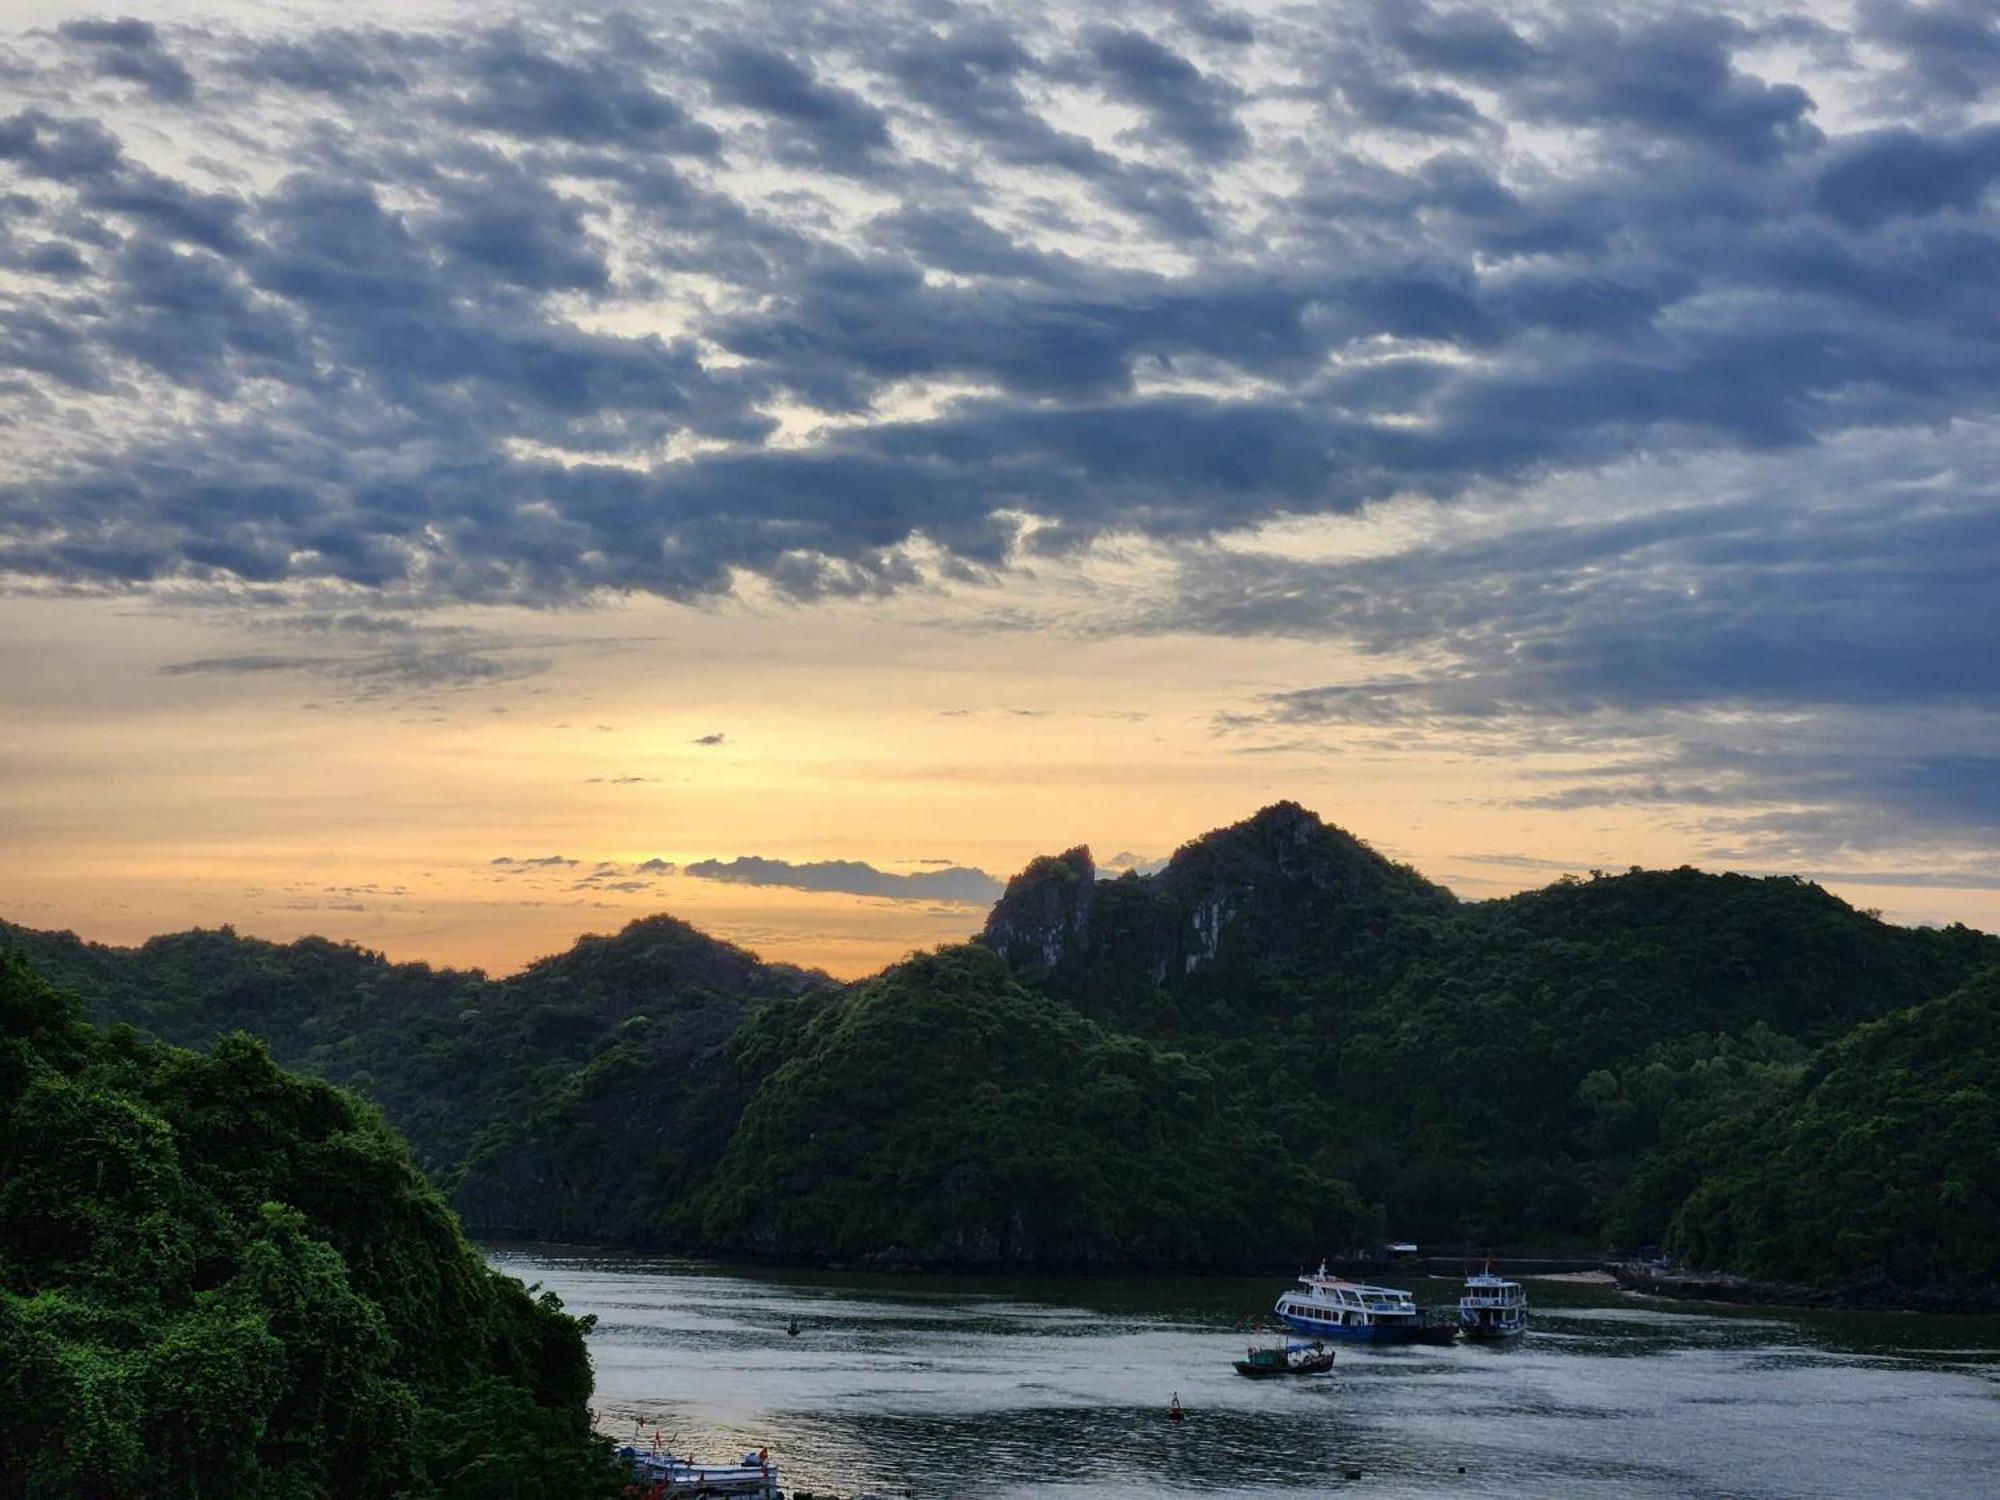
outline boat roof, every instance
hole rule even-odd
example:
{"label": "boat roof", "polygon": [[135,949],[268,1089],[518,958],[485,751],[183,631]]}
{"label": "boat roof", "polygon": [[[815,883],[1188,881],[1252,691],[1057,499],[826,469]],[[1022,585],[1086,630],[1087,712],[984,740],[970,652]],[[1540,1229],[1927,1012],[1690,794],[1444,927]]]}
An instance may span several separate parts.
{"label": "boat roof", "polygon": [[1301,1284],[1313,1289],[1343,1289],[1366,1295],[1406,1299],[1413,1296],[1408,1290],[1356,1282],[1343,1277],[1330,1275],[1323,1272],[1303,1275],[1299,1279]]}
{"label": "boat roof", "polygon": [[1464,1283],[1469,1286],[1512,1287],[1519,1286],[1518,1282],[1504,1278],[1489,1272],[1467,1276]]}

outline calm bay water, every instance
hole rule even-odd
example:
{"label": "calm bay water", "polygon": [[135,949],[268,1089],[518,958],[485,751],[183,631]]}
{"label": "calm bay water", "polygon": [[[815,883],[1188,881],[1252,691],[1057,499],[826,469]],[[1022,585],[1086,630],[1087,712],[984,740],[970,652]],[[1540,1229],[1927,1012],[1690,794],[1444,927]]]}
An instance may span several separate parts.
{"label": "calm bay water", "polygon": [[[936,1278],[741,1269],[560,1247],[492,1246],[494,1264],[557,1292],[571,1311],[599,1318],[591,1341],[601,1425],[618,1437],[659,1424],[678,1450],[721,1459],[768,1444],[786,1488],[926,1497],[1226,1495],[1721,1497],[1762,1500],[1962,1500],[2000,1494],[2000,1319],[1721,1310],[1640,1300],[1606,1288],[1530,1281],[1534,1330],[1516,1346],[1388,1350],[1341,1348],[1333,1374],[1292,1382],[1243,1380],[1231,1371],[1249,1320],[1268,1309],[1284,1278]],[[1408,1282],[1427,1306],[1456,1300],[1455,1282]],[[1189,1414],[1181,1427],[1163,1419],[1175,1391]]]}

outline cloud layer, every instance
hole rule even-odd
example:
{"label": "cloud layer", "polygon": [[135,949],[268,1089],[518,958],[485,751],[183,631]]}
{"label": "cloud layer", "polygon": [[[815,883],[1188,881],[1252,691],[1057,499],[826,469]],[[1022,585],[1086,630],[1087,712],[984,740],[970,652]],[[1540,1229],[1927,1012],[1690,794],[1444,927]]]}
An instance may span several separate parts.
{"label": "cloud layer", "polygon": [[[1044,559],[1136,543],[1165,566],[1120,630],[1328,639],[1383,665],[1231,705],[1223,730],[1254,737],[1369,725],[1481,744],[1593,746],[1603,763],[1528,799],[1536,807],[1721,806],[1716,834],[1747,850],[1811,834],[1835,852],[1997,826],[1991,796],[2000,559],[2000,19],[1970,0],[1861,4],[1839,25],[1800,7],[1359,4],[1242,15],[1220,4],[939,7],[911,4],[691,7],[658,17],[441,19],[246,30],[94,17],[0,40],[0,584],[41,590],[186,591],[288,604],[315,590],[408,609],[476,601],[558,606],[629,591],[691,601],[753,587],[804,601],[1005,578]],[[395,636],[342,627],[168,666],[175,676],[313,677],[351,696],[534,676],[551,663],[519,644],[414,625]],[[1349,514],[1426,503],[1443,517],[1419,543],[1356,560],[1238,545],[1292,519]]]}
{"label": "cloud layer", "polygon": [[911,874],[888,873],[863,862],[840,860],[797,863],[755,856],[741,856],[729,860],[711,859],[686,864],[684,873],[693,878],[739,884],[850,894],[896,900],[929,901],[980,906],[992,904],[1003,891],[1003,883],[985,871],[957,866]]}
{"label": "cloud layer", "polygon": [[[502,21],[472,32],[304,30],[280,40],[127,21],[74,23],[15,42],[18,108],[0,121],[0,162],[11,179],[3,338],[15,449],[36,459],[0,493],[0,563],[22,575],[82,583],[323,578],[438,597],[566,598],[597,587],[699,596],[752,569],[803,595],[906,584],[920,554],[978,568],[1044,548],[1119,529],[1197,538],[1287,512],[1342,511],[1399,492],[1444,497],[1650,453],[1810,447],[1840,433],[1983,420],[1995,402],[1993,181],[2000,175],[2000,127],[1978,122],[1994,28],[1972,8],[1867,9],[1854,37],[1775,11],[1753,22],[1696,10],[1600,16],[1386,6],[1253,21],[1202,7],[1078,27],[1035,8],[939,21],[930,8],[707,13],[685,23]],[[1803,57],[1840,93],[1840,127],[1777,69]]]}

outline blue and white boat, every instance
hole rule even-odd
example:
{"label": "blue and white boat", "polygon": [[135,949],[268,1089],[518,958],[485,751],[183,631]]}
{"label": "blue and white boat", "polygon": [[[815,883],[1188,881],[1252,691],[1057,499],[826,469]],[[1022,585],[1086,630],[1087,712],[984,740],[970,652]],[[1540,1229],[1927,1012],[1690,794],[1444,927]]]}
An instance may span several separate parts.
{"label": "blue and white boat", "polygon": [[1492,1274],[1490,1270],[1467,1278],[1459,1307],[1461,1330],[1468,1339],[1499,1340],[1517,1336],[1525,1331],[1527,1324],[1527,1301],[1521,1284]]}
{"label": "blue and white boat", "polygon": [[1354,1282],[1328,1273],[1324,1262],[1317,1272],[1299,1277],[1299,1288],[1282,1293],[1274,1307],[1274,1315],[1289,1327],[1323,1340],[1351,1342],[1449,1344],[1457,1331],[1452,1324],[1428,1324],[1409,1291]]}

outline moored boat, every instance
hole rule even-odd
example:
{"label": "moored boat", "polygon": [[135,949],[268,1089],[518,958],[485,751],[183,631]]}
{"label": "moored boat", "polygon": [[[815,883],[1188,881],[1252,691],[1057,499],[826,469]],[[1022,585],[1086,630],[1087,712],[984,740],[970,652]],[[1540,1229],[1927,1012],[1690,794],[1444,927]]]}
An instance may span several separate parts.
{"label": "moored boat", "polygon": [[735,1496],[747,1500],[780,1500],[776,1470],[752,1464],[702,1464],[678,1459],[664,1458],[627,1451],[624,1455],[637,1482],[650,1487],[643,1493],[669,1500],[692,1496],[709,1497]]}
{"label": "moored boat", "polygon": [[710,1500],[733,1496],[740,1500],[782,1500],[777,1471],[766,1450],[745,1454],[738,1463],[709,1464],[663,1452],[656,1433],[652,1452],[633,1446],[622,1447],[618,1452],[629,1468],[641,1494],[659,1500],[679,1500],[683,1497],[705,1497]]}
{"label": "moored boat", "polygon": [[1455,1324],[1428,1322],[1407,1290],[1353,1282],[1328,1273],[1323,1262],[1317,1272],[1299,1277],[1299,1288],[1280,1295],[1273,1309],[1275,1316],[1294,1330],[1320,1340],[1393,1344],[1442,1344],[1451,1342],[1458,1331]]}
{"label": "moored boat", "polygon": [[1528,1306],[1524,1290],[1519,1283],[1494,1275],[1489,1271],[1465,1278],[1465,1292],[1459,1304],[1460,1331],[1469,1339],[1493,1341],[1517,1337],[1526,1331]]}
{"label": "moored boat", "polygon": [[1329,1372],[1333,1367],[1335,1354],[1321,1342],[1315,1341],[1309,1344],[1289,1342],[1270,1346],[1250,1346],[1246,1358],[1233,1361],[1238,1374],[1255,1379],[1309,1375]]}

